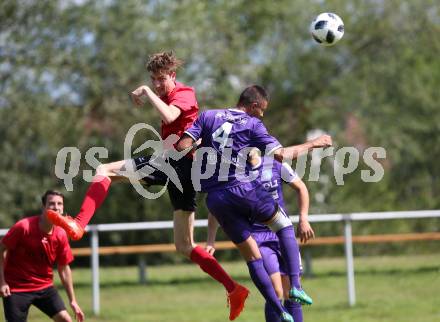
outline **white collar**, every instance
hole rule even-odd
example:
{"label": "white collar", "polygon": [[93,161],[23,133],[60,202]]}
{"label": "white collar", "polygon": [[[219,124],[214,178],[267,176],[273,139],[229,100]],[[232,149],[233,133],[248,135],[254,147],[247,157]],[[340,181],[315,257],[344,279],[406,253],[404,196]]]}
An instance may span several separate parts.
{"label": "white collar", "polygon": [[247,113],[245,111],[235,108],[229,108],[228,110],[241,113]]}

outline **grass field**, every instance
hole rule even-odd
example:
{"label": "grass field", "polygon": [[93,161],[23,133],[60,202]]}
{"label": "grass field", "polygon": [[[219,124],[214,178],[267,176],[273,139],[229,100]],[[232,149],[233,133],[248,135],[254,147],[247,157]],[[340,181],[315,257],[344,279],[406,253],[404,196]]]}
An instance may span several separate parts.
{"label": "grass field", "polygon": [[[440,321],[440,255],[355,258],[357,305],[353,308],[348,308],[347,301],[345,262],[343,258],[314,260],[313,265],[314,276],[303,280],[304,286],[315,301],[312,307],[304,307],[304,320],[308,322],[378,322],[429,322]],[[183,265],[152,267],[148,269],[149,284],[145,285],[138,285],[138,273],[136,267],[109,268],[101,269],[101,313],[99,317],[93,317],[91,311],[91,274],[89,269],[74,269],[77,297],[90,322],[106,321],[157,322],[219,322],[228,321],[225,292],[221,286],[211,280],[194,265]],[[247,302],[245,310],[236,322],[257,322],[264,321],[262,298],[249,279],[245,264],[240,262],[223,264],[233,277],[251,288],[251,295]],[[49,321],[46,317],[33,308],[30,313],[29,322]]]}

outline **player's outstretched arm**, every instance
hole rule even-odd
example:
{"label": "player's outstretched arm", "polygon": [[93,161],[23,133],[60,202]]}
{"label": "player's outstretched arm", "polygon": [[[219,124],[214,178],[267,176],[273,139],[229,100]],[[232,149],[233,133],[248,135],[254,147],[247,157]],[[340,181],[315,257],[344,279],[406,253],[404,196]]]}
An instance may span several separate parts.
{"label": "player's outstretched arm", "polygon": [[146,97],[153,106],[159,113],[163,122],[167,124],[174,122],[181,114],[181,110],[177,107],[173,105],[168,105],[158,97],[150,87],[146,85],[142,85],[130,93],[133,103],[137,106],[142,106],[144,102],[142,97]]}
{"label": "player's outstretched arm", "polygon": [[332,140],[331,136],[327,135],[322,135],[317,138],[298,145],[280,148],[274,151],[273,154],[274,158],[281,162],[284,160],[292,160],[298,158],[299,155],[306,153],[315,148],[328,147],[332,145]]}
{"label": "player's outstretched arm", "polygon": [[296,179],[289,184],[297,193],[299,212],[299,222],[297,228],[297,235],[300,239],[300,241],[304,243],[315,236],[314,232],[308,220],[309,204],[309,195],[308,190],[304,182],[299,178]]}
{"label": "player's outstretched arm", "polygon": [[66,291],[67,295],[68,296],[70,305],[75,315],[75,319],[79,322],[85,321],[84,320],[85,316],[77,302],[76,299],[73,286],[73,280],[71,270],[69,265],[58,265],[58,271],[60,278],[61,281]]}

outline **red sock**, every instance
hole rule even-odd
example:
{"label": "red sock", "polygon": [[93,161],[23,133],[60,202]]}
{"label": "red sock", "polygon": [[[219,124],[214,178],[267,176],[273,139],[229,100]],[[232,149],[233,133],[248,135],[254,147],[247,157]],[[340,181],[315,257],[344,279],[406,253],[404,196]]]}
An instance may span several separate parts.
{"label": "red sock", "polygon": [[229,293],[233,291],[235,287],[235,283],[229,275],[224,270],[213,256],[209,254],[206,250],[199,246],[196,246],[192,251],[190,255],[190,259],[195,263],[196,263],[200,266],[202,270],[219,282],[223,284],[225,288]]}
{"label": "red sock", "polygon": [[111,182],[110,178],[106,176],[96,176],[93,180],[88,189],[84,198],[79,214],[74,218],[84,229],[93,216],[95,212],[100,206],[105,199],[108,193]]}

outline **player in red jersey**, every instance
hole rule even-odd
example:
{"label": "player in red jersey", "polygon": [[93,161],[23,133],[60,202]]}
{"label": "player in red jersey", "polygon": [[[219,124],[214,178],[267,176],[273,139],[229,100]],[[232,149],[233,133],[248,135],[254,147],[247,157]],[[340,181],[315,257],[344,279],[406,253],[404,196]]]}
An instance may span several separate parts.
{"label": "player in red jersey", "polygon": [[[203,271],[224,285],[227,291],[230,308],[230,320],[235,319],[243,309],[245,301],[249,293],[247,289],[234,281],[223,269],[214,257],[202,247],[196,245],[193,238],[193,232],[196,203],[195,198],[196,194],[192,184],[191,177],[192,156],[188,155],[177,160],[170,159],[165,161],[176,171],[182,190],[171,179],[168,183],[167,187],[170,199],[174,209],[173,217],[174,221],[174,240],[177,251],[199,265]],[[142,106],[144,101],[148,101],[159,113],[162,119],[161,132],[162,139],[166,140],[171,135],[175,135],[177,139],[193,124],[198,114],[198,106],[194,89],[176,81],[176,70],[183,63],[176,58],[172,52],[163,52],[151,56],[146,66],[151,78],[152,88],[146,85],[140,86],[131,93],[132,100],[136,106]],[[120,173],[124,171],[131,173],[137,170],[141,173],[138,179],[149,185],[165,185],[168,175],[158,169],[156,157],[152,156],[120,161],[100,165],[83,201],[79,214],[74,218],[59,215],[53,211],[49,217],[52,222],[64,228],[73,240],[81,239],[84,229],[106,197],[111,183],[115,181],[128,180]],[[146,173],[141,174],[144,169],[151,170]]]}
{"label": "player in red jersey", "polygon": [[49,222],[46,215],[46,210],[50,209],[58,213],[63,213],[64,197],[61,193],[49,190],[42,197],[43,208],[40,215],[24,218],[11,227],[0,243],[0,295],[3,299],[3,303],[6,322],[26,322],[30,305],[34,305],[56,322],[68,322],[72,321],[59,294],[53,285],[53,265],[57,263],[59,276],[65,288],[73,311],[78,322],[84,321],[84,315],[75,298],[71,271],[69,264],[74,259],[72,254],[65,231]]}

